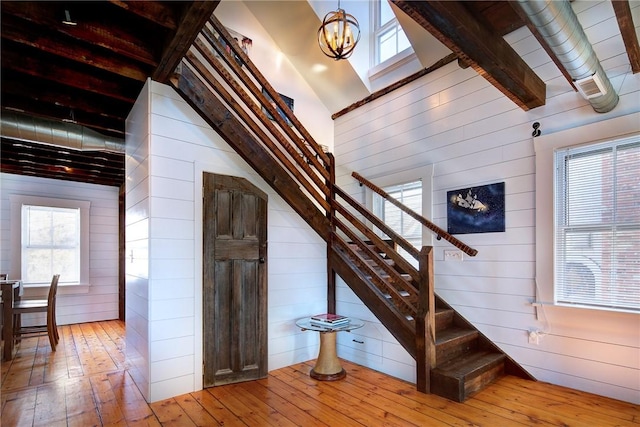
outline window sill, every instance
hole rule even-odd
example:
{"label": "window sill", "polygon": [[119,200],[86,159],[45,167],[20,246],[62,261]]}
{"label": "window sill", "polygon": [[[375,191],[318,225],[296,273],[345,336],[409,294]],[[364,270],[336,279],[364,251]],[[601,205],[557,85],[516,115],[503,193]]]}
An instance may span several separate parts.
{"label": "window sill", "polygon": [[[58,295],[83,294],[88,294],[89,292],[90,284],[58,284]],[[23,290],[23,298],[35,298],[46,297],[49,285],[24,285]]]}
{"label": "window sill", "polygon": [[381,78],[390,73],[391,73],[416,58],[416,53],[410,48],[408,48],[403,51],[375,66],[370,69],[368,74],[369,80],[373,80]]}
{"label": "window sill", "polygon": [[549,307],[565,309],[572,309],[594,311],[598,312],[613,313],[619,313],[634,314],[639,315],[640,311],[628,309],[609,307],[603,307],[586,305],[576,304],[563,303],[549,302],[541,302],[537,301],[532,303],[533,306],[537,308],[539,307],[545,309]]}

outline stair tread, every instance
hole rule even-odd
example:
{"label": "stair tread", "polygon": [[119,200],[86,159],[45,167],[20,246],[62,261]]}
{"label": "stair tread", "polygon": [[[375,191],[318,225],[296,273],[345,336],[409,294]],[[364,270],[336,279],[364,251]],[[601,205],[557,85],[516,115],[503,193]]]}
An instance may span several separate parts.
{"label": "stair tread", "polygon": [[461,379],[470,375],[477,371],[484,371],[488,365],[494,366],[503,361],[507,357],[503,354],[490,351],[478,351],[475,352],[464,354],[446,362],[440,366],[434,367],[434,372],[447,376]]}

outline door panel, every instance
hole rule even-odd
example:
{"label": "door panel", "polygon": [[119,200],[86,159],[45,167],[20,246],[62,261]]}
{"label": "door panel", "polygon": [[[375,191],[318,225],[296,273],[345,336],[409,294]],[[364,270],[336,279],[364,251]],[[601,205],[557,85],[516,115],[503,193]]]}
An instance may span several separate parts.
{"label": "door panel", "polygon": [[203,229],[204,269],[203,273],[204,291],[204,387],[262,378],[267,375],[267,332],[266,231],[267,195],[244,179],[204,173],[204,220]]}

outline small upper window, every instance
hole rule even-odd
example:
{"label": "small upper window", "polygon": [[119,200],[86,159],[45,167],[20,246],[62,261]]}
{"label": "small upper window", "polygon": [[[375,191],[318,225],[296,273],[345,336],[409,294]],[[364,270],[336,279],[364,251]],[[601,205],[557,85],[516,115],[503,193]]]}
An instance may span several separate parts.
{"label": "small upper window", "polygon": [[393,57],[411,46],[411,45],[402,28],[398,22],[387,0],[378,0],[373,2],[374,30],[374,65],[377,65]]}
{"label": "small upper window", "polygon": [[22,278],[25,283],[34,284],[45,284],[50,282],[53,275],[58,274],[65,278],[65,282],[79,282],[80,278],[80,208],[64,208],[28,205],[22,205]]}
{"label": "small upper window", "polygon": [[555,199],[555,298],[557,303],[574,304],[636,311],[640,310],[640,204],[640,180],[638,174],[640,167],[640,140],[636,138],[627,139],[557,150],[555,157],[556,180]]}

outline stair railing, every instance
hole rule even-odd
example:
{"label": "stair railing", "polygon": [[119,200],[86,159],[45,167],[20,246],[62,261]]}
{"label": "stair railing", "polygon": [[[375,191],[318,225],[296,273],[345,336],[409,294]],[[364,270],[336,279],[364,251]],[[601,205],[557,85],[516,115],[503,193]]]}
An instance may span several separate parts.
{"label": "stair railing", "polygon": [[193,45],[196,51],[190,50],[185,57],[186,63],[198,73],[226,104],[279,161],[309,195],[319,208],[327,212],[330,208],[328,201],[330,194],[330,171],[331,159],[305,129],[274,89],[259,71],[222,24],[212,15]]}
{"label": "stair railing", "polygon": [[[374,243],[377,248],[383,248],[385,252],[393,261],[398,268],[410,276],[411,281],[407,281],[404,277],[394,274],[389,275],[394,286],[389,286],[389,282],[380,280],[372,271],[368,272],[374,277],[374,282],[382,292],[391,292],[398,287],[408,293],[409,297],[394,293],[392,298],[403,314],[413,320],[406,326],[411,329],[415,337],[415,348],[408,349],[416,359],[417,373],[417,390],[426,393],[430,393],[430,370],[436,364],[435,339],[435,294],[433,260],[433,247],[425,246],[419,251],[409,242],[390,228],[379,218],[364,206],[338,187],[335,187],[335,193],[349,206],[382,232],[395,244],[401,247],[410,255],[418,261],[418,270],[395,250],[382,238],[377,235],[372,228],[367,226],[339,203],[334,204],[335,212],[345,217],[346,221],[357,229],[365,238]],[[367,244],[353,234],[348,234],[348,238],[380,266],[389,267],[376,253],[372,253]],[[359,257],[359,269],[368,269],[365,259],[352,252],[350,258]],[[344,242],[344,238],[337,241]]]}
{"label": "stair railing", "polygon": [[[261,174],[328,243],[328,260],[332,257],[331,251],[342,254],[359,268],[358,276],[367,280],[387,304],[398,324],[386,327],[403,327],[402,343],[416,359],[418,366],[418,390],[428,389],[428,376],[435,354],[435,316],[433,286],[433,257],[431,248],[423,248],[419,251],[358,202],[334,184],[334,160],[311,136],[221,23],[213,15],[185,57],[178,73],[170,82],[191,104],[206,108],[205,102],[211,102],[208,120],[229,142],[231,138],[249,139],[261,147],[251,148],[251,144],[244,143],[239,154]],[[262,168],[253,158],[254,154],[271,163],[274,157],[286,175]],[[358,213],[393,241],[390,245],[357,217]],[[396,252],[396,244],[418,261],[418,269]],[[308,196],[311,202],[301,203],[291,200],[301,194]],[[214,92],[219,102],[207,97],[208,90]],[[283,190],[279,185],[294,186],[296,191]],[[398,269],[392,268],[388,262],[393,262]],[[371,249],[369,241],[378,249]]]}
{"label": "stair railing", "polygon": [[355,179],[381,196],[388,201],[393,204],[418,221],[424,226],[436,234],[439,241],[442,237],[443,238],[465,253],[470,256],[475,256],[478,251],[472,248],[419,214],[396,199],[391,196],[382,189],[366,179],[356,172],[353,172],[352,175]]}

